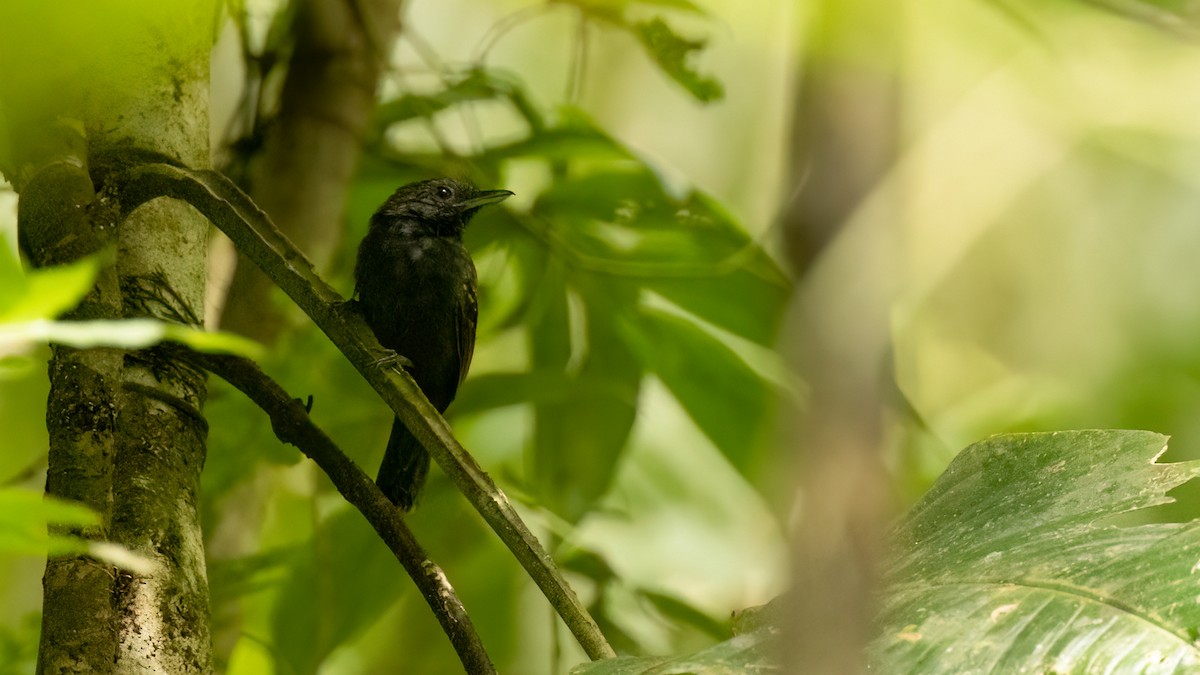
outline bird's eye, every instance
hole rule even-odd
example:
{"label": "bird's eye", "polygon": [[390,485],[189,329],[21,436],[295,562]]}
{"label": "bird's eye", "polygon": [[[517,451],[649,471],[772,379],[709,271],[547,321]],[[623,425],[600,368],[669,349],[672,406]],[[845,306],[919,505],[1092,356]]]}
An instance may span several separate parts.
{"label": "bird's eye", "polygon": [[437,188],[436,193],[439,198],[444,200],[449,198],[453,195],[453,191],[448,187],[442,186]]}

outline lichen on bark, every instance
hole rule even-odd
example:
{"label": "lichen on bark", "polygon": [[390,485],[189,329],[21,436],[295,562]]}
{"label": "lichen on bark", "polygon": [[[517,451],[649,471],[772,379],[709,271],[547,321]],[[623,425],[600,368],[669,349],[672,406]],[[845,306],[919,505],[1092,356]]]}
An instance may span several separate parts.
{"label": "lichen on bark", "polygon": [[[186,3],[134,2],[81,4],[67,14],[47,3],[21,0],[0,5],[0,24],[24,26],[0,46],[0,167],[18,193],[22,246],[34,265],[59,265],[106,248],[116,251],[116,264],[102,272],[94,290],[67,318],[149,317],[194,323],[202,321],[209,224],[187,204],[167,199],[152,201],[116,224],[103,197],[110,172],[140,161],[140,152],[195,166],[208,165],[208,60],[217,5],[211,0]],[[51,558],[46,567],[39,672],[204,673],[212,670],[207,583],[197,501],[207,430],[201,410],[207,386],[201,373],[154,350],[74,349],[54,347],[47,418],[50,439],[47,493],[85,503],[101,515],[101,525],[79,535],[120,544],[153,563],[153,571],[120,569],[85,556]]]}

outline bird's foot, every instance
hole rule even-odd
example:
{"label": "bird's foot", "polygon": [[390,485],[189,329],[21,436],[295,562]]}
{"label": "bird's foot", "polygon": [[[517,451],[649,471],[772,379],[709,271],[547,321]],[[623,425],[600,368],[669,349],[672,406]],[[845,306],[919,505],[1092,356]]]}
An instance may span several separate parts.
{"label": "bird's foot", "polygon": [[397,367],[407,369],[413,366],[412,361],[393,350],[384,349],[378,355],[371,365],[378,368],[395,368]]}
{"label": "bird's foot", "polygon": [[306,402],[304,399],[298,398],[292,399],[296,402],[302,405],[305,409],[307,413],[311,413],[313,407],[314,399],[313,395],[308,395]]}

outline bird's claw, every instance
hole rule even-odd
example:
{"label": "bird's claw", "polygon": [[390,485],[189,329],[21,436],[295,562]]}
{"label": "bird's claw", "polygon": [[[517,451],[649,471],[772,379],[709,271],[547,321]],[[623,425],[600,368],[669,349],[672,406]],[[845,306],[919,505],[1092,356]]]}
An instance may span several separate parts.
{"label": "bird's claw", "polygon": [[371,365],[378,368],[393,368],[397,367],[405,369],[411,368],[413,364],[409,359],[394,351],[385,349],[381,355],[373,361]]}

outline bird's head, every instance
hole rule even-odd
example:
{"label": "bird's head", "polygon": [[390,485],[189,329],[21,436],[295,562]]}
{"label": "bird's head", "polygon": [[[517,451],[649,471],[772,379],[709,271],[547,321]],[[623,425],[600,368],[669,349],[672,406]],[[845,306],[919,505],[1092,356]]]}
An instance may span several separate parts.
{"label": "bird's head", "polygon": [[396,190],[376,212],[371,218],[371,228],[383,227],[396,228],[398,233],[408,236],[448,236],[460,238],[469,220],[483,206],[500,202],[514,194],[507,190],[479,190],[470,184],[446,178],[440,178],[407,184]]}

